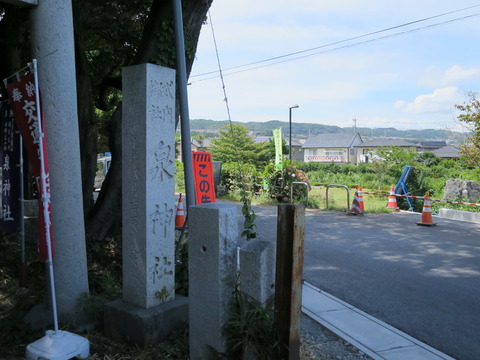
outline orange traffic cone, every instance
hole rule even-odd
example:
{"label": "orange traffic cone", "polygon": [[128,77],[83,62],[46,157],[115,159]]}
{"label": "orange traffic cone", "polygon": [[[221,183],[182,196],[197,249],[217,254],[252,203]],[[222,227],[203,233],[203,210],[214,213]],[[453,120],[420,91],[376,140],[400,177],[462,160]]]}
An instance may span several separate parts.
{"label": "orange traffic cone", "polygon": [[348,215],[364,215],[361,210],[360,205],[358,194],[358,189],[355,193],[353,202],[351,210],[346,213]]}
{"label": "orange traffic cone", "polygon": [[185,216],[184,211],[182,198],[182,194],[180,192],[180,195],[178,203],[177,211],[175,219],[175,227],[183,227],[185,222]]}
{"label": "orange traffic cone", "polygon": [[396,212],[400,211],[397,203],[396,198],[394,187],[394,185],[391,185],[391,188],[388,201],[387,208],[394,210]]}
{"label": "orange traffic cone", "polygon": [[363,193],[363,189],[361,186],[358,191],[359,203],[361,212],[363,213],[365,209],[364,206]]}
{"label": "orange traffic cone", "polygon": [[420,222],[417,222],[417,225],[426,226],[434,226],[437,224],[432,221],[432,216],[429,195],[428,191],[425,195],[424,200],[424,204],[423,208]]}

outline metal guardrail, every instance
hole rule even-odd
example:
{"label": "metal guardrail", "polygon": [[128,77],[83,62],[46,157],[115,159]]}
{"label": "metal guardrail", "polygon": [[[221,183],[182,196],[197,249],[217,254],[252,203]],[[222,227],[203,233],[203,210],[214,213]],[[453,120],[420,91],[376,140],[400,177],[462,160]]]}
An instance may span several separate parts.
{"label": "metal guardrail", "polygon": [[304,185],[306,189],[306,201],[305,206],[308,206],[308,184],[305,182],[292,182],[291,185],[291,193],[290,200],[293,205],[293,189],[294,185]]}
{"label": "metal guardrail", "polygon": [[330,187],[345,188],[347,192],[347,204],[346,208],[348,212],[349,209],[350,203],[350,191],[349,187],[345,185],[333,184],[328,184],[326,188],[326,207],[328,210],[328,195],[329,189]]}
{"label": "metal guardrail", "polygon": [[[439,202],[453,204],[467,205],[476,206],[480,206],[480,203],[473,203],[456,201],[444,200],[436,199],[432,199],[428,197],[428,200],[432,202]],[[423,196],[415,196],[408,194],[392,194],[397,197],[403,197],[415,199],[424,199],[427,197]],[[387,196],[392,195],[389,193],[367,192],[363,192],[363,194],[371,194],[376,195]]]}

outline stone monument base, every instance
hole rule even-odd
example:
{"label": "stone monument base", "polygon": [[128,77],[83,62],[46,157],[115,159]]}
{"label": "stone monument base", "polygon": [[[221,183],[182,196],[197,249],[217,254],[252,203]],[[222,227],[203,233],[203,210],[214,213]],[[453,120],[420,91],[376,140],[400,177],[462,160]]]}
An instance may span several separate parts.
{"label": "stone monument base", "polygon": [[[23,321],[31,326],[31,328],[37,330],[41,329],[45,330],[53,328],[54,326],[53,314],[51,308],[44,303],[40,303],[32,307],[23,318]],[[70,330],[80,333],[84,331],[92,331],[95,327],[95,322],[92,315],[82,310],[77,311],[77,312],[66,315],[59,314],[58,318],[60,326],[67,324],[70,324]]]}
{"label": "stone monument base", "polygon": [[115,341],[133,343],[142,348],[144,348],[153,343],[157,343],[166,340],[173,331],[180,328],[188,323],[188,297],[175,295],[175,300],[147,309],[128,303],[123,300],[118,300],[105,304],[104,309],[104,324],[106,336]]}

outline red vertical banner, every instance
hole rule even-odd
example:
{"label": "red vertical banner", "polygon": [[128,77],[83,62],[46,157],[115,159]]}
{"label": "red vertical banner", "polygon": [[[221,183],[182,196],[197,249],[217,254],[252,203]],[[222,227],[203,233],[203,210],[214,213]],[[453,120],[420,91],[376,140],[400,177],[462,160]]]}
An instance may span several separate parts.
{"label": "red vertical banner", "polygon": [[[50,238],[52,249],[52,256],[54,255],[53,250],[53,237],[51,216],[52,217],[50,197],[50,188],[48,158],[44,121],[43,120],[42,127],[44,136],[40,136],[39,126],[38,107],[36,103],[36,96],[34,74],[28,73],[15,82],[6,85],[11,107],[15,121],[24,142],[28,155],[34,176],[35,176],[39,194],[46,194],[48,201],[48,219],[46,219],[41,195],[38,200],[39,210],[39,241],[38,245],[39,251],[39,257],[41,261],[46,261],[48,257],[46,226],[50,226]],[[45,181],[46,185],[45,191],[42,190],[40,147],[40,140],[44,156]],[[41,119],[44,119],[42,115]]]}
{"label": "red vertical banner", "polygon": [[196,203],[197,205],[216,202],[215,187],[214,182],[211,153],[202,152],[192,152],[193,160],[194,182]]}

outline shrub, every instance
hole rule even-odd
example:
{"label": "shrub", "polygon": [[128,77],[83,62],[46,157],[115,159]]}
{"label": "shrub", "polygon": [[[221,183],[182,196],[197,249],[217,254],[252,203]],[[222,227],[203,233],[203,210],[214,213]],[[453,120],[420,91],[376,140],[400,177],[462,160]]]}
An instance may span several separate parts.
{"label": "shrub", "polygon": [[[290,198],[292,189],[292,182],[303,182],[307,183],[308,191],[310,191],[310,186],[309,179],[302,170],[298,169],[295,165],[291,165],[289,160],[284,160],[283,165],[283,171],[276,170],[273,162],[266,166],[264,172],[264,176],[270,196],[280,202],[291,202]],[[305,202],[305,195],[303,187],[297,186],[293,188],[293,198],[299,201]]]}
{"label": "shrub", "polygon": [[241,190],[243,188],[248,193],[257,193],[261,191],[262,185],[260,175],[253,164],[225,163],[222,166],[222,174],[219,187],[226,194]]}
{"label": "shrub", "polygon": [[184,167],[182,162],[178,160],[176,160],[175,175],[175,190],[176,192],[185,193],[185,182],[184,171]]}

